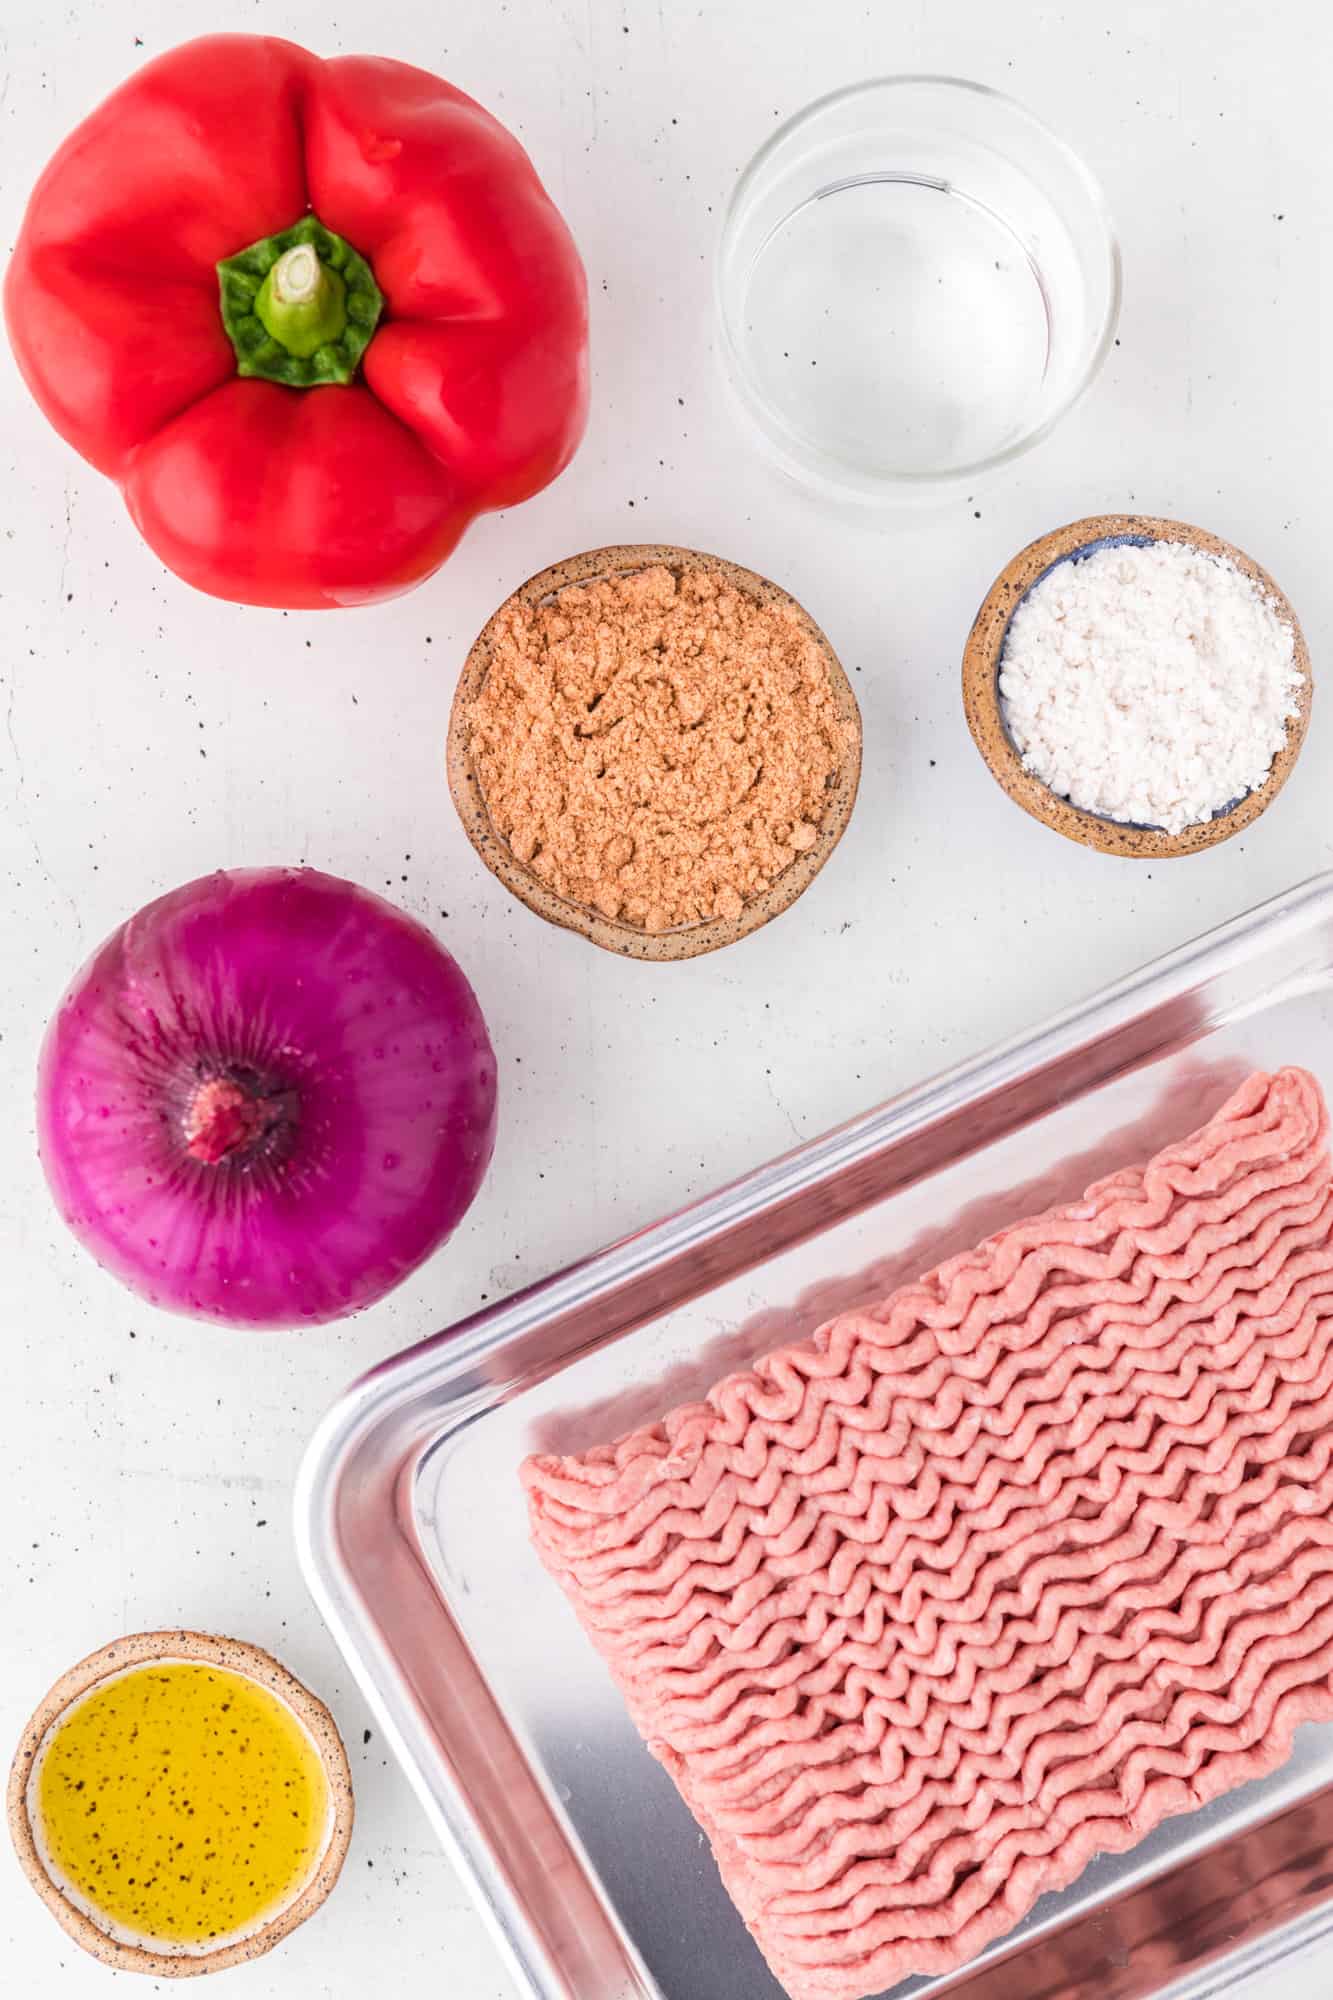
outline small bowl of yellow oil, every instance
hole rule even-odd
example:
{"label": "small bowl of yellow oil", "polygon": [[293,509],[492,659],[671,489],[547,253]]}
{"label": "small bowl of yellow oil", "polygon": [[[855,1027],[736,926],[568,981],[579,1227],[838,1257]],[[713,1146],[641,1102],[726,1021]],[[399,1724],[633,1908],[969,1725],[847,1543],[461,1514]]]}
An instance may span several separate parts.
{"label": "small bowl of yellow oil", "polygon": [[313,1914],[337,1880],[350,1840],[354,1804],[347,1758],[336,1726],[324,1705],[267,1653],[247,1643],[187,1631],[141,1633],[113,1642],[69,1670],[51,1690],[25,1729],[9,1775],[8,1818],[16,1852],[28,1878],[67,1933],[92,1955],[116,1969],[173,1977],[200,1975],[260,1956]]}

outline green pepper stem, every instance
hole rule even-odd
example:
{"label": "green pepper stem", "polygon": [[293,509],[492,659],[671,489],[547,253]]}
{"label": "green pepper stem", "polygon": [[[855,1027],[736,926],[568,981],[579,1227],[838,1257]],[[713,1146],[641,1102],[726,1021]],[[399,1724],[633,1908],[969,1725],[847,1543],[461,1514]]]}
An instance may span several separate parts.
{"label": "green pepper stem", "polygon": [[298,243],[285,251],[272,266],[255,300],[255,312],[269,334],[289,353],[303,360],[340,336],[347,323],[345,286],[340,275],[322,262],[312,244]]}
{"label": "green pepper stem", "polygon": [[279,258],[272,270],[272,296],[284,305],[296,306],[314,301],[322,295],[321,267],[317,254],[310,245],[302,244],[292,247]]}
{"label": "green pepper stem", "polygon": [[236,353],[238,374],[296,388],[351,383],[378,322],[384,304],[369,264],[352,246],[308,212],[287,229],[264,238],[218,263],[221,317]]}

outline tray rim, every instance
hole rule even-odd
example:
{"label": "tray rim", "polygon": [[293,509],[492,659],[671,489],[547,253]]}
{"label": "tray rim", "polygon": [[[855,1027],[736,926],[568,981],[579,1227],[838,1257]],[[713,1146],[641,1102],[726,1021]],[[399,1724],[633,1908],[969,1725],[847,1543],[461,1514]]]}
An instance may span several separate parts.
{"label": "tray rim", "polygon": [[[522,1992],[533,2000],[568,2000],[570,1989],[512,1890],[457,1778],[432,1750],[414,1694],[350,1570],[338,1562],[332,1526],[339,1474],[373,1432],[396,1422],[414,1464],[425,1446],[436,1447],[470,1417],[464,1393],[448,1403],[448,1392],[541,1324],[613,1295],[645,1270],[719,1236],[760,1201],[769,1207],[813,1179],[830,1179],[855,1159],[895,1148],[1022,1078],[1034,1078],[1118,1026],[1189,992],[1200,979],[1235,967],[1285,932],[1295,937],[1333,920],[1332,869],[1318,873],[1185,942],[1040,1023],[924,1080],[637,1231],[390,1356],[353,1381],[320,1421],[303,1455],[293,1490],[293,1521],[298,1560],[314,1602]],[[1247,1976],[1333,1929],[1331,1910],[1322,1904],[1237,1946]],[[1161,2000],[1223,1991],[1230,1952],[1210,1966],[1186,1968],[1161,1991]],[[652,1983],[619,1919],[601,1904],[626,1959],[651,1991]],[[1147,1059],[1149,1051],[1103,1074],[1103,1083]],[[431,1579],[429,1562],[412,1532],[416,1560]],[[434,1421],[419,1421],[428,1397]],[[562,1367],[578,1357],[574,1349],[561,1355]]]}

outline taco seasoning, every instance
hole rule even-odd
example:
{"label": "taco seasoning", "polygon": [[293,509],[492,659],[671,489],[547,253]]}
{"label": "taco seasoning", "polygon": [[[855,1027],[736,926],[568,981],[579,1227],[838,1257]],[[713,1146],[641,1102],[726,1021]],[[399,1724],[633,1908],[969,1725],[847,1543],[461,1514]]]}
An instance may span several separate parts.
{"label": "taco seasoning", "polygon": [[847,712],[835,695],[826,654],[794,604],[749,596],[719,569],[651,564],[640,570],[566,584],[538,603],[512,599],[498,619],[487,675],[466,716],[467,746],[492,826],[526,868],[557,895],[650,934],[734,917],[818,841],[833,778],[857,746]]}

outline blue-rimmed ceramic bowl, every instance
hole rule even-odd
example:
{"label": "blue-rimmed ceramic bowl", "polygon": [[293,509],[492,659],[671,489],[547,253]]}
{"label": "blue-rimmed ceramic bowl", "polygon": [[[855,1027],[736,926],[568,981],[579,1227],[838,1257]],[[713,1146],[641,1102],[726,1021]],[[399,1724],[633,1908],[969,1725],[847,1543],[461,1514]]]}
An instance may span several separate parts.
{"label": "blue-rimmed ceramic bowl", "polygon": [[[1312,675],[1306,642],[1290,603],[1265,570],[1240,550],[1202,529],[1159,517],[1119,514],[1084,518],[1039,538],[1015,556],[1000,574],[980,607],[965,648],[962,673],[964,706],[970,731],[993,776],[1009,796],[1033,817],[1070,839],[1112,855],[1152,860],[1197,852],[1226,840],[1254,822],[1277,795],[1292,770],[1307,730],[1312,694]],[[1010,619],[1027,593],[1059,563],[1078,559],[1106,546],[1173,540],[1234,563],[1272,598],[1293,633],[1295,661],[1304,682],[1296,715],[1289,719],[1285,744],[1278,752],[1263,783],[1206,820],[1173,835],[1160,828],[1113,820],[1078,808],[1027,770],[1008,730],[999,689],[999,672]]]}

